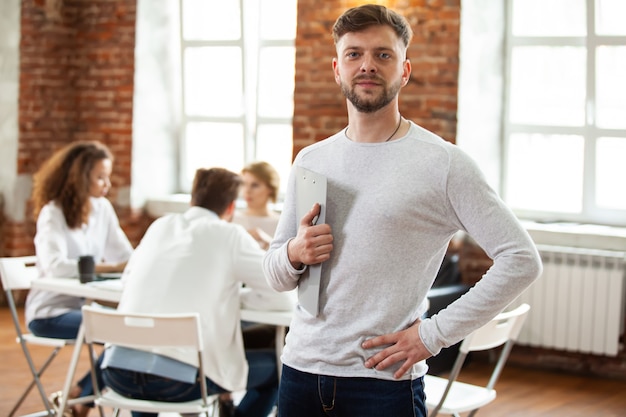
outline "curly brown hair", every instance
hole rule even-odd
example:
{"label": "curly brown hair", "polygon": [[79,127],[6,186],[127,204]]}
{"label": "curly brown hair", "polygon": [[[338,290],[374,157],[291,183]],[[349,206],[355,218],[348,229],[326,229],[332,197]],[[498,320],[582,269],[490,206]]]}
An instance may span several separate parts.
{"label": "curly brown hair", "polygon": [[113,160],[113,156],[108,147],[98,141],[78,141],[65,146],[54,153],[33,176],[33,189],[32,193],[33,207],[33,214],[36,221],[43,206],[54,200],[61,207],[68,227],[72,229],[78,228],[87,221],[91,208],[89,201],[90,173],[96,162],[105,159]]}

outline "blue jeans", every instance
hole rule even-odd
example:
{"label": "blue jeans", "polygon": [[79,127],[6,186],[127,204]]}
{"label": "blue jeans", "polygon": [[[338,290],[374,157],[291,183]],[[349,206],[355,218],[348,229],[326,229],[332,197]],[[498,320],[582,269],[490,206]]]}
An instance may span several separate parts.
{"label": "blue jeans", "polygon": [[35,319],[30,322],[28,326],[30,331],[36,336],[53,338],[68,339],[76,339],[82,320],[82,314],[81,310],[73,310],[69,312],[55,317],[42,319]]}
{"label": "blue jeans", "polygon": [[[30,331],[36,336],[53,338],[68,339],[74,339],[78,336],[78,331],[82,321],[82,314],[81,310],[73,310],[69,312],[55,317],[42,319],[35,319],[30,322],[28,326]],[[92,380],[89,372],[76,384],[82,388],[81,397],[93,394],[93,389]]]}
{"label": "blue jeans", "polygon": [[423,386],[423,378],[418,378],[414,380],[400,380],[396,381],[368,378],[333,377],[302,372],[283,365],[278,402],[278,417],[325,417],[329,416],[340,417],[426,417],[425,396]]}
{"label": "blue jeans", "polygon": [[[179,402],[194,400],[201,397],[200,383],[190,384],[149,374],[141,373],[114,368],[104,368],[102,372],[102,378],[106,387],[107,386],[125,397],[158,401]],[[235,417],[266,417],[276,403],[278,392],[278,379],[276,357],[275,351],[271,349],[264,350],[250,350],[246,352],[249,369],[246,393],[236,410]],[[225,390],[207,378],[206,380],[208,393],[213,394],[227,392]],[[156,417],[158,414],[137,412],[132,411],[132,417]]]}

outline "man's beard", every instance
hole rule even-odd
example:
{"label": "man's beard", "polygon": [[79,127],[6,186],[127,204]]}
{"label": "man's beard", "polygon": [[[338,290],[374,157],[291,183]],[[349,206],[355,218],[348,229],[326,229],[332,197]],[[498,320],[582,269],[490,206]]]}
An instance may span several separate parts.
{"label": "man's beard", "polygon": [[[354,87],[350,87],[347,83],[341,82],[341,90],[344,95],[353,105],[357,111],[365,113],[371,113],[381,109],[390,103],[397,95],[401,87],[400,82],[392,85],[388,88],[383,86],[383,91],[379,96],[362,98],[356,92]],[[357,78],[355,82],[365,79],[363,78]],[[377,81],[381,81],[378,78]]]}

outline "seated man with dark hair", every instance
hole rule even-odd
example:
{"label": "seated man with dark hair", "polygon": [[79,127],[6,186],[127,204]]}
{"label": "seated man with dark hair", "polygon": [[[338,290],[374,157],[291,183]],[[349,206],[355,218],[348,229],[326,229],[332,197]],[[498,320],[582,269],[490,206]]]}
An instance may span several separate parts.
{"label": "seated man with dark hair", "polygon": [[[207,350],[204,359],[209,368],[206,377],[209,394],[245,390],[246,394],[235,411],[236,416],[268,416],[277,399],[278,377],[275,351],[271,349],[245,351],[241,333],[240,308],[243,300],[240,291],[243,283],[249,290],[254,309],[290,310],[294,304],[293,294],[280,294],[269,288],[262,271],[263,251],[252,237],[242,226],[231,223],[241,180],[239,175],[221,168],[197,170],[192,190],[191,207],[184,213],[167,215],[156,220],[149,228],[130,260],[123,276],[124,290],[118,309],[123,312],[142,313],[156,313],[199,312],[202,320],[202,333]],[[187,401],[200,398],[200,385],[197,381],[197,358],[181,357],[175,350],[141,351],[112,346],[106,350],[102,364],[102,377],[106,386],[125,396],[158,401]],[[152,414],[133,412],[133,417],[146,417]]]}

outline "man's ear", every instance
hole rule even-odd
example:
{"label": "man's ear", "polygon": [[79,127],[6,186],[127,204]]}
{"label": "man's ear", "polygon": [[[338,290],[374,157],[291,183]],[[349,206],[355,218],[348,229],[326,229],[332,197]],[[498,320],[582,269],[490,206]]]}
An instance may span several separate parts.
{"label": "man's ear", "polygon": [[338,67],[338,63],[337,58],[333,58],[332,61],[332,67],[334,75],[335,80],[338,85],[341,85],[341,80]]}
{"label": "man's ear", "polygon": [[402,86],[406,86],[408,84],[410,77],[412,69],[410,59],[406,58],[403,64],[403,65]]}
{"label": "man's ear", "polygon": [[237,202],[233,201],[231,203],[220,217],[225,220],[229,222],[231,222],[236,208],[236,203]]}

